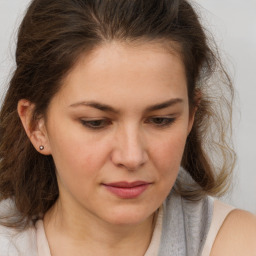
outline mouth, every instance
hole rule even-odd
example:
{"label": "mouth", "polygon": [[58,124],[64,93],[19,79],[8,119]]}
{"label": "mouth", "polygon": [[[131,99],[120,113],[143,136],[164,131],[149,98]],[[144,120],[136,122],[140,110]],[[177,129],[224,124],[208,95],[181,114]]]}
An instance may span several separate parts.
{"label": "mouth", "polygon": [[143,181],[138,181],[132,182],[120,181],[122,182],[118,182],[112,183],[102,184],[108,191],[122,199],[133,199],[139,197],[152,183],[147,182]]}

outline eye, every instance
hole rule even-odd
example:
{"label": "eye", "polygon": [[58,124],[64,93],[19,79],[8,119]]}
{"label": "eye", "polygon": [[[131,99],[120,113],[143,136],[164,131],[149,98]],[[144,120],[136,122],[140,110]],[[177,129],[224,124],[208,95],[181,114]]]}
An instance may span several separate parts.
{"label": "eye", "polygon": [[146,123],[149,123],[158,127],[167,127],[171,125],[175,120],[175,118],[167,117],[152,117],[148,119],[147,119]]}
{"label": "eye", "polygon": [[111,124],[111,121],[107,119],[98,119],[86,120],[82,119],[81,121],[82,125],[88,128],[96,130],[97,129],[102,129],[106,127]]}

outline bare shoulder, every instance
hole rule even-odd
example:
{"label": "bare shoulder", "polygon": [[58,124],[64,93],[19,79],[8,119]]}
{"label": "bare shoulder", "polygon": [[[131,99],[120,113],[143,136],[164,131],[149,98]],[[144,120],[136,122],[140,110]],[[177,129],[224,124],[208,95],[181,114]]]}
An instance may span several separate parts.
{"label": "bare shoulder", "polygon": [[242,256],[240,255],[249,256],[256,256],[256,216],[248,212],[241,210],[232,210],[225,220],[221,228],[218,233],[211,252],[211,256],[219,256],[223,255]]}

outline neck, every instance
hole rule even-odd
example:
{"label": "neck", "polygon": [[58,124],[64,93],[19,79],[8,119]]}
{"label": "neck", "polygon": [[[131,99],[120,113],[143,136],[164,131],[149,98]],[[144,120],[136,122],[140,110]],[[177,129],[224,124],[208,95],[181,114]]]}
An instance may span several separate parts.
{"label": "neck", "polygon": [[[144,255],[150,242],[154,227],[154,214],[150,216],[145,220],[139,223],[133,224],[112,224],[106,222],[89,212],[76,211],[71,206],[66,209],[60,200],[45,214],[44,223],[46,234],[51,251],[52,256],[65,255],[129,255]],[[62,244],[66,245],[64,248]]]}

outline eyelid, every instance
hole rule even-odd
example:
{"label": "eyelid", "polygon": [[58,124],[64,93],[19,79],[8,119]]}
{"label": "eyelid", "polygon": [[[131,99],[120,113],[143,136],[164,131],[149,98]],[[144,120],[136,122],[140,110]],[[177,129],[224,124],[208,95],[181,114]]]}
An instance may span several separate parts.
{"label": "eyelid", "polygon": [[[80,121],[84,127],[85,127],[92,130],[101,130],[108,127],[108,126],[112,124],[112,120],[107,118],[81,118]],[[152,116],[148,117],[145,119],[145,123],[147,123],[158,128],[164,128],[168,127],[173,124],[176,120],[176,119],[177,118],[172,115],[162,116],[158,115],[160,116]]]}
{"label": "eyelid", "polygon": [[[80,123],[81,122],[83,126],[92,130],[98,130],[106,128],[107,126],[111,124],[111,120],[106,118],[90,118],[86,119],[80,119]],[[96,123],[99,122],[99,125],[96,125],[92,123]]]}
{"label": "eyelid", "polygon": [[[173,124],[176,120],[176,117],[170,116],[152,116],[146,119],[146,123],[149,123],[159,128],[163,128],[168,127]],[[160,122],[161,123],[154,122],[155,119],[155,122],[158,118],[159,119],[158,121],[162,119],[163,122],[162,123]]]}

